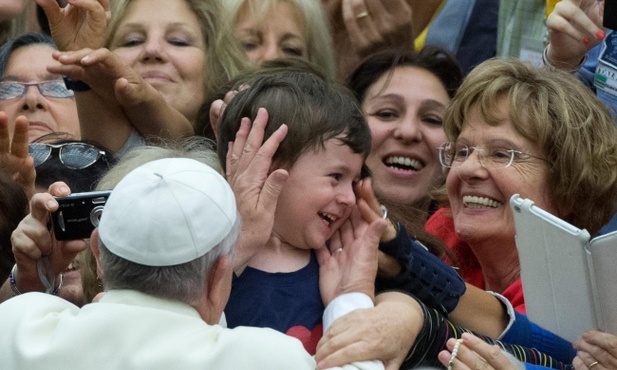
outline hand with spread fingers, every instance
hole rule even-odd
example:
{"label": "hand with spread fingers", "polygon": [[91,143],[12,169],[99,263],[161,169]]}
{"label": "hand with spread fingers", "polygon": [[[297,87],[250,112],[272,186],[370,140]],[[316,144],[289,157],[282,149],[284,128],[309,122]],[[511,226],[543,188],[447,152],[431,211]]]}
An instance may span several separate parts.
{"label": "hand with spread fingers", "polygon": [[27,118],[23,116],[19,116],[16,120],[12,137],[11,138],[7,114],[0,112],[0,170],[8,175],[19,184],[26,194],[29,200],[34,195],[35,185],[35,175],[34,162],[28,153],[28,129],[29,123]]}
{"label": "hand with spread fingers", "polygon": [[109,0],[67,0],[67,5],[61,8],[56,0],[35,0],[38,5],[42,7],[46,14],[48,19],[52,36],[59,49],[63,51],[79,50],[85,48],[97,49],[103,47],[106,32],[107,24],[111,15],[110,10],[110,4]]}
{"label": "hand with spread fingers", "polygon": [[460,339],[450,338],[446,344],[447,350],[440,352],[438,357],[440,362],[450,370],[468,370],[472,369],[477,370],[517,370],[524,369],[523,364],[505,354],[497,345],[491,345],[470,333],[463,333]]}
{"label": "hand with spread fingers", "polygon": [[551,65],[566,70],[573,70],[582,64],[585,54],[592,48],[599,44],[605,38],[605,32],[602,25],[604,6],[604,1],[588,0],[564,0],[557,3],[554,9],[548,17],[546,23],[549,35],[549,44],[545,52],[546,58]]}
{"label": "hand with spread fingers", "polygon": [[240,234],[235,246],[234,259],[234,270],[239,276],[250,260],[266,243],[271,236],[278,197],[289,175],[286,170],[280,169],[270,172],[273,157],[279,145],[287,134],[287,125],[282,125],[264,142],[265,129],[268,122],[268,114],[265,109],[260,108],[252,124],[248,118],[244,118],[233,142],[229,143],[226,160],[226,177],[236,197],[238,208],[242,221],[242,226]]}
{"label": "hand with spread fingers", "polygon": [[133,69],[125,64],[116,54],[105,48],[95,49],[86,48],[68,52],[54,52],[53,57],[62,64],[47,67],[49,72],[68,76],[74,79],[83,81],[102,99],[109,102],[118,102],[123,106],[130,107],[144,100],[147,92],[155,91],[153,87],[142,79]]}
{"label": "hand with spread fingers", "polygon": [[[105,48],[95,50],[89,49],[67,52],[54,52],[53,57],[61,63],[47,67],[49,72],[68,76],[86,83],[92,89],[79,94],[87,94],[89,99],[86,103],[78,105],[91,109],[99,108],[105,110],[96,115],[98,121],[92,123],[92,117],[81,118],[85,109],[80,110],[80,123],[83,139],[93,139],[114,151],[119,149],[126,140],[133,128],[143,136],[161,136],[166,139],[175,140],[194,135],[193,126],[184,115],[168,104],[162,94],[140,76],[134,69],[127,65],[113,52]],[[79,103],[85,96],[76,94]]]}
{"label": "hand with spread fingers", "polygon": [[577,350],[577,355],[573,361],[574,368],[580,370],[604,370],[617,368],[617,336],[604,332],[596,330],[592,330],[583,334],[580,339],[573,343],[573,347]]}

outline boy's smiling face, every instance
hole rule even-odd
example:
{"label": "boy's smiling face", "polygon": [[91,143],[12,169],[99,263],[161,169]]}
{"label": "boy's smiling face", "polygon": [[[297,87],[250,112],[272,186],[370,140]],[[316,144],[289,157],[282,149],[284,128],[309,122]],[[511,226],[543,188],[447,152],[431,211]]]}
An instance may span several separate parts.
{"label": "boy's smiling face", "polygon": [[349,216],[356,201],[354,186],[360,177],[360,173],[364,158],[362,154],[355,153],[338,139],[334,138],[326,141],[325,146],[317,151],[309,150],[298,159],[289,170],[289,177],[278,199],[273,230],[273,234],[283,242],[297,248],[308,249],[316,249],[323,248],[326,242]]}

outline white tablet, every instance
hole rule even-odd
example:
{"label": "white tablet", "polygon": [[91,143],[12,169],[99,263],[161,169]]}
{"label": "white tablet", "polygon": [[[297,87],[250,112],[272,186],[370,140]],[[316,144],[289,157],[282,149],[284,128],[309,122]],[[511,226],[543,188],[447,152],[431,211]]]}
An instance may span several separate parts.
{"label": "white tablet", "polygon": [[513,212],[516,232],[516,243],[519,255],[524,296],[528,317],[543,327],[571,341],[576,340],[586,330],[597,328],[617,334],[617,271],[614,267],[617,260],[617,232],[607,234],[590,241],[590,235],[586,230],[580,229],[534,205],[533,201],[515,195],[509,200]]}

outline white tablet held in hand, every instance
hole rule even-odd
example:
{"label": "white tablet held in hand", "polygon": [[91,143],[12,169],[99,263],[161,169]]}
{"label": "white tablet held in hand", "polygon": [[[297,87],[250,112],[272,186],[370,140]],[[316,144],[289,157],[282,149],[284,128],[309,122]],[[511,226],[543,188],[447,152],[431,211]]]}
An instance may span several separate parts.
{"label": "white tablet held in hand", "polygon": [[510,201],[515,223],[517,246],[521,268],[521,275],[527,313],[530,319],[545,328],[571,341],[577,340],[584,331],[591,329],[601,329],[617,335],[617,270],[614,266],[617,262],[617,231],[592,239],[586,230],[580,229],[536,206],[531,200],[514,195]]}

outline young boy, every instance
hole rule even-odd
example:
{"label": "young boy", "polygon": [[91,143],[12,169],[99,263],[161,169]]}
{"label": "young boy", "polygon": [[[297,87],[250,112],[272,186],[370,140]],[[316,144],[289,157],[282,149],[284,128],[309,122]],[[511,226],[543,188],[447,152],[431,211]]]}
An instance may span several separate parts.
{"label": "young boy", "polygon": [[228,327],[245,326],[270,327],[300,339],[309,353],[315,354],[316,345],[322,334],[322,316],[324,308],[319,288],[319,268],[314,250],[324,249],[331,238],[349,217],[356,205],[355,184],[360,180],[363,163],[371,147],[370,131],[361,112],[352,97],[311,73],[283,71],[264,76],[257,76],[248,83],[250,87],[238,93],[228,105],[219,123],[218,136],[218,151],[221,162],[225,163],[229,142],[233,141],[244,117],[256,118],[259,108],[265,108],[269,116],[264,136],[268,137],[283,124],[288,125],[288,133],[273,157],[271,170],[283,169],[288,172],[288,177],[278,199],[270,238],[249,260],[246,268],[234,277],[231,295],[225,311]]}

